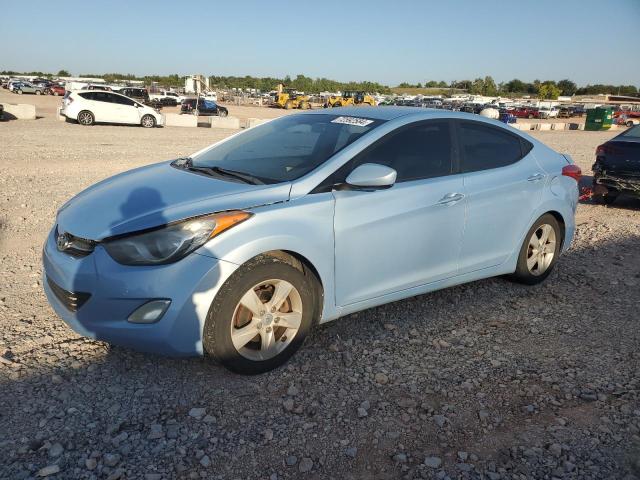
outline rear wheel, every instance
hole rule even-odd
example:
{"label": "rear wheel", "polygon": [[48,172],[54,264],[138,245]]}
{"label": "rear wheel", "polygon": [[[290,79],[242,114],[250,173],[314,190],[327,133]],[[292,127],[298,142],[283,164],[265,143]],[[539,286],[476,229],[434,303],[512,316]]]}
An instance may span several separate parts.
{"label": "rear wheel", "polygon": [[341,107],[342,105],[342,103],[340,102],[335,102],[333,105],[333,107]]}
{"label": "rear wheel", "polygon": [[77,119],[79,124],[86,126],[90,126],[94,124],[95,120],[94,115],[89,111],[84,110],[84,111],[79,112]]}
{"label": "rear wheel", "polygon": [[537,219],[527,234],[519,254],[516,270],[512,277],[515,280],[521,283],[532,285],[544,281],[551,272],[558,258],[562,241],[562,232],[558,223],[554,216],[550,214],[546,214]]}
{"label": "rear wheel", "polygon": [[626,124],[627,127],[632,127],[634,126],[634,122],[632,121],[627,121]]}
{"label": "rear wheel", "polygon": [[285,363],[302,344],[314,321],[317,299],[314,277],[291,258],[267,255],[259,255],[242,266],[227,280],[216,296],[209,310],[203,333],[203,344],[206,352],[230,370],[246,374],[257,374],[271,370]]}
{"label": "rear wheel", "polygon": [[152,128],[156,126],[156,120],[152,115],[148,114],[142,117],[141,122],[142,127],[148,128]]}
{"label": "rear wheel", "polygon": [[55,96],[59,96],[59,93],[57,91],[53,91],[53,95]]}
{"label": "rear wheel", "polygon": [[284,109],[288,110],[293,108],[293,102],[291,100],[287,100],[289,101],[285,102]]}
{"label": "rear wheel", "polygon": [[39,90],[36,90],[36,95],[40,95],[43,93]]}
{"label": "rear wheel", "polygon": [[23,93],[23,91],[21,90],[17,90],[16,93],[20,95],[24,94]]}
{"label": "rear wheel", "polygon": [[227,117],[228,113],[228,111],[224,109],[219,109],[218,112],[218,116],[221,117]]}

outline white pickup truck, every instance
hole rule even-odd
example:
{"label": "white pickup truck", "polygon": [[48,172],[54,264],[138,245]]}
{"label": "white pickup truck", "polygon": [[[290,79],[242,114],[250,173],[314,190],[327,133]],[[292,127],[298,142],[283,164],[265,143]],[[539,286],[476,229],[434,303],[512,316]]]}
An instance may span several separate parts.
{"label": "white pickup truck", "polygon": [[167,102],[173,100],[176,104],[180,105],[186,97],[175,92],[167,91],[162,91],[159,93],[150,93],[149,95],[150,101]]}

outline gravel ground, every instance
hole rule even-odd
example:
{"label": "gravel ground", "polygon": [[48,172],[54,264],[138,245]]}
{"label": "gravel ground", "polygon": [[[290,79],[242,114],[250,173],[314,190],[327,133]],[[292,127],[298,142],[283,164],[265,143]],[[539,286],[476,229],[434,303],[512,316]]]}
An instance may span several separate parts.
{"label": "gravel ground", "polygon": [[[285,368],[257,377],[236,376],[204,359],[176,360],[141,354],[78,337],[50,310],[40,285],[42,244],[58,207],[73,194],[92,183],[123,170],[193,152],[231,132],[195,129],[100,126],[86,128],[53,119],[54,99],[37,99],[40,120],[0,122],[0,321],[0,478],[121,479],[324,479],[468,478],[499,479],[640,479],[640,385],[639,370],[640,200],[624,199],[611,208],[585,202],[578,207],[576,241],[544,285],[529,288],[500,279],[485,280],[367,310],[318,328]],[[587,173],[596,147],[614,133],[570,131],[533,133],[552,147],[570,154]],[[0,101],[17,101],[0,91]]]}

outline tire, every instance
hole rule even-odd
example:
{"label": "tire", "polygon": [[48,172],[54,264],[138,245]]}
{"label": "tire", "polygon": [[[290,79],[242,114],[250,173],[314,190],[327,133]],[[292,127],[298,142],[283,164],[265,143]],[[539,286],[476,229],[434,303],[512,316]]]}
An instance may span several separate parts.
{"label": "tire", "polygon": [[612,205],[618,197],[620,193],[619,191],[611,189],[610,188],[606,194],[593,195],[594,202],[603,205]]}
{"label": "tire", "polygon": [[20,95],[24,94],[23,93],[22,90],[17,90],[16,93]]}
{"label": "tire", "polygon": [[[563,232],[554,216],[550,214],[544,214],[534,222],[533,226],[528,231],[519,253],[516,270],[511,278],[517,282],[529,285],[534,285],[540,283],[546,279],[553,269],[557,261],[563,239]],[[540,253],[539,245],[536,241],[536,238],[538,242],[546,235],[546,241],[544,249]]]}
{"label": "tire", "polygon": [[333,105],[334,108],[342,107],[342,103],[340,102],[335,102]]}
{"label": "tire", "polygon": [[43,93],[39,90],[36,90],[36,95],[40,95]]}
{"label": "tire", "polygon": [[145,128],[154,128],[156,125],[156,119],[152,116],[154,115],[146,114],[141,119],[141,126]]}
{"label": "tire", "polygon": [[304,101],[299,104],[299,108],[303,110],[311,109],[310,108],[310,104],[308,102]]}
{"label": "tire", "polygon": [[531,114],[529,114],[528,117],[528,119],[532,119],[535,117]]}
{"label": "tire", "polygon": [[[203,332],[203,345],[207,354],[231,371],[243,374],[257,374],[267,372],[284,364],[300,347],[316,319],[318,298],[315,276],[294,259],[287,256],[274,256],[264,254],[253,258],[239,268],[224,284],[213,301],[208,313]],[[278,287],[283,292],[289,291],[277,310],[270,309],[268,305]],[[291,313],[291,325],[298,325],[297,329],[283,326],[284,315],[283,311]],[[243,305],[252,305],[251,311]],[[248,329],[244,335],[240,333],[243,329]],[[270,342],[268,346],[262,343]]]}
{"label": "tire", "polygon": [[632,127],[634,126],[634,122],[632,121],[627,121],[626,124],[627,127]]}
{"label": "tire", "polygon": [[59,93],[56,91],[54,91],[53,94],[55,96],[59,96]]}
{"label": "tire", "polygon": [[94,124],[95,122],[95,117],[90,111],[84,110],[78,113],[78,115],[77,120],[79,124],[86,126],[90,126]]}
{"label": "tire", "polygon": [[221,117],[227,117],[228,113],[229,112],[225,109],[219,109],[218,112],[218,116]]}
{"label": "tire", "polygon": [[293,102],[289,100],[286,103],[285,101],[284,109],[289,110],[293,108]]}

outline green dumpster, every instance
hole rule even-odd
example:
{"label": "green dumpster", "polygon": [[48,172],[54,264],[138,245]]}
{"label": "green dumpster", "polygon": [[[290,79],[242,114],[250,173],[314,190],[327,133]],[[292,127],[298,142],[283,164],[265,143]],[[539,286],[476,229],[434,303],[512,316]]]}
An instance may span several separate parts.
{"label": "green dumpster", "polygon": [[585,130],[593,131],[606,130],[610,128],[612,124],[613,120],[612,109],[610,108],[597,107],[592,109],[587,110],[587,113],[585,126]]}

